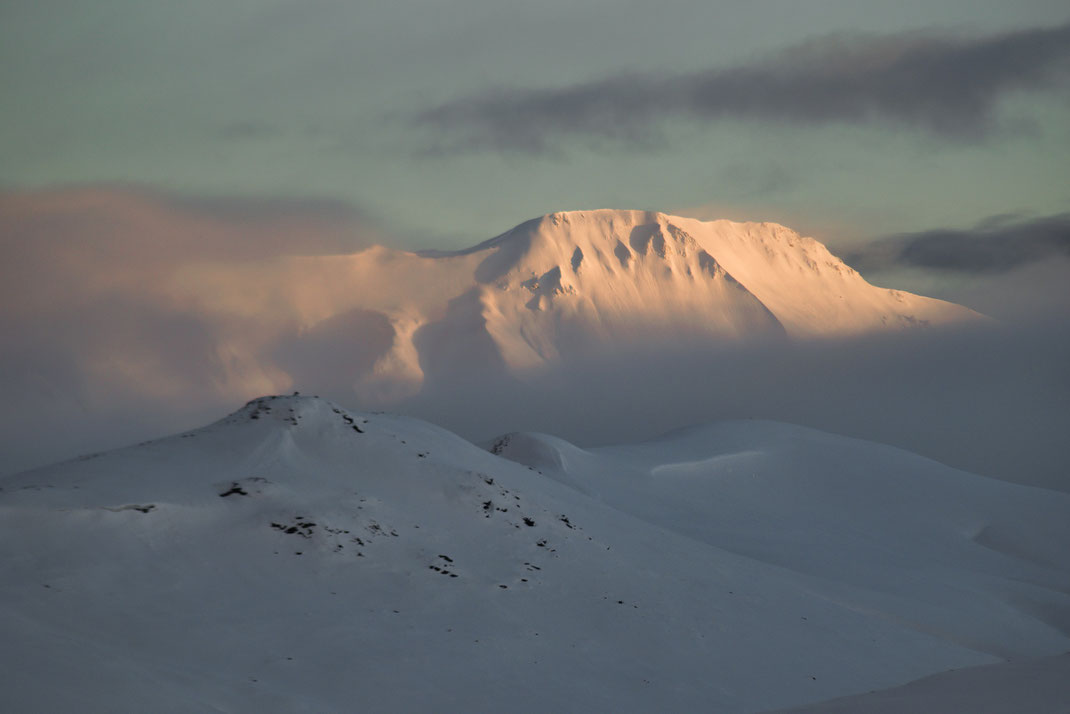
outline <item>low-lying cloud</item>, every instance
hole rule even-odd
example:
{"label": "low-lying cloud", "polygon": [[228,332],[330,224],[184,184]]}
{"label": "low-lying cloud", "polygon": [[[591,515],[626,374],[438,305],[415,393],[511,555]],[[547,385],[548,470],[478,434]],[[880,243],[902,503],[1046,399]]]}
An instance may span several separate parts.
{"label": "low-lying cloud", "polygon": [[232,293],[225,285],[191,299],[184,274],[201,265],[223,270],[284,257],[349,253],[381,238],[358,211],[338,202],[300,199],[187,197],[121,187],[80,187],[67,189],[0,193],[0,330],[5,337],[0,346],[0,431],[4,432],[0,472],[98,447],[111,446],[197,423],[253,393],[290,387],[287,373],[257,360],[257,350],[299,330],[291,314],[274,312],[265,304],[262,320],[238,320],[216,305]]}
{"label": "low-lying cloud", "polygon": [[1070,23],[1059,26],[1035,28],[980,37],[966,37],[915,32],[889,36],[839,35],[815,40],[761,61],[685,74],[638,74],[605,78],[571,86],[535,89],[504,88],[458,99],[422,112],[416,121],[440,131],[438,150],[499,150],[537,153],[552,150],[561,138],[578,137],[591,141],[621,140],[646,144],[657,138],[660,123],[677,118],[702,123],[726,119],[766,121],[798,125],[839,123],[899,125],[957,141],[982,138],[999,125],[997,108],[1002,97],[1018,90],[1066,89],[1070,66]]}
{"label": "low-lying cloud", "polygon": [[394,341],[394,328],[372,303],[382,282],[404,277],[378,273],[397,260],[367,261],[359,274],[346,259],[308,257],[354,250],[379,236],[353,211],[331,203],[168,198],[157,194],[115,189],[0,194],[0,331],[0,473],[195,427],[226,414],[257,395],[295,391],[324,395],[354,409],[392,409],[431,420],[474,440],[487,439],[507,430],[541,430],[587,445],[653,437],[669,429],[724,418],[771,418],[893,444],[981,473],[1070,490],[1065,434],[1070,432],[1070,329],[1066,311],[1044,315],[1035,302],[1015,298],[1024,281],[1064,295],[1069,262],[1040,261],[1001,273],[977,272],[989,299],[1009,306],[998,322],[956,330],[928,329],[849,339],[802,341],[780,339],[732,346],[700,338],[691,343],[613,345],[613,353],[575,356],[559,368],[538,374],[496,374],[481,364],[422,365],[428,378],[421,393],[364,389],[357,383]]}
{"label": "low-lying cloud", "polygon": [[774,419],[905,448],[962,469],[1008,480],[1070,491],[1070,456],[1065,447],[1065,434],[1070,432],[1070,369],[1070,323],[1062,320],[941,330],[929,329],[858,337],[752,345],[658,346],[571,363],[568,368],[525,381],[482,379],[476,384],[444,386],[441,392],[421,395],[402,407],[476,440],[488,440],[504,430],[539,431],[562,436],[583,446],[653,438],[669,430],[721,419]]}

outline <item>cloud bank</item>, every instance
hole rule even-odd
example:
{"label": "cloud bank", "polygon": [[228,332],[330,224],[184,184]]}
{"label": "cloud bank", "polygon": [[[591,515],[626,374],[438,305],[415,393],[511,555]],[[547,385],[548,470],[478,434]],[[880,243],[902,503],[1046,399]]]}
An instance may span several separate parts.
{"label": "cloud bank", "polygon": [[466,97],[426,110],[416,120],[439,131],[439,150],[499,150],[537,153],[553,150],[558,140],[567,137],[647,143],[656,139],[659,125],[666,120],[681,119],[701,123],[723,120],[756,120],[798,125],[840,123],[902,126],[952,140],[979,139],[998,126],[997,108],[1002,97],[1019,90],[1066,89],[1070,65],[1070,23],[1055,27],[1029,29],[982,37],[964,37],[916,33],[887,36],[841,35],[815,40],[760,61],[688,74],[640,74],[610,77],[572,86],[537,89],[504,88]]}
{"label": "cloud bank", "polygon": [[225,271],[283,256],[348,253],[381,238],[358,212],[340,203],[314,200],[181,197],[122,187],[81,187],[72,189],[0,193],[0,329],[5,337],[0,347],[0,392],[5,395],[0,424],[6,442],[0,450],[0,472],[73,454],[81,450],[115,445],[199,422],[253,393],[286,389],[292,382],[284,371],[253,357],[261,346],[297,332],[292,315],[264,308],[265,318],[258,321],[236,320],[214,306],[233,297],[225,286],[198,300],[189,299],[185,275],[199,265]]}
{"label": "cloud bank", "polygon": [[[393,329],[371,303],[391,257],[362,274],[314,256],[355,250],[380,237],[352,210],[332,203],[193,199],[111,188],[0,194],[0,328],[5,336],[0,353],[0,473],[195,427],[222,416],[256,395],[295,391],[324,395],[355,409],[387,408],[432,420],[473,440],[488,439],[506,430],[540,430],[586,445],[653,437],[667,430],[714,419],[759,417],[786,421],[896,445],[981,473],[1070,490],[1065,434],[1070,432],[1070,328],[1066,313],[1039,315],[1035,303],[1015,301],[1023,270],[1052,262],[1033,263],[993,276],[980,272],[990,299],[1011,305],[1003,323],[953,331],[935,329],[851,339],[725,345],[707,341],[616,345],[613,353],[579,356],[560,369],[515,378],[481,372],[464,377],[462,364],[415,395],[391,396],[389,403],[357,392],[355,382],[393,342]],[[1068,270],[1028,274],[1028,283],[1064,294]],[[425,290],[418,275],[409,289]]]}
{"label": "cloud bank", "polygon": [[654,437],[673,429],[720,419],[762,418],[788,422],[901,447],[965,470],[1018,482],[1070,491],[1070,457],[1064,445],[1070,419],[1066,405],[1070,395],[1070,324],[1066,320],[954,330],[926,330],[890,335],[789,342],[767,345],[706,346],[652,345],[645,351],[618,352],[571,363],[570,368],[524,382],[484,379],[473,385],[445,385],[439,393],[424,393],[403,407],[472,438],[487,439],[504,430],[539,431],[563,436],[580,445],[610,444]]}

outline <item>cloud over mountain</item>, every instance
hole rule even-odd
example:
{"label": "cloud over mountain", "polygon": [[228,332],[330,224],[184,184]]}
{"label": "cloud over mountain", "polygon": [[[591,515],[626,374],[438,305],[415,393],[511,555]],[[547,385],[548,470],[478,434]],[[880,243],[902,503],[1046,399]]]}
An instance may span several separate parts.
{"label": "cloud over mountain", "polygon": [[[380,246],[356,250],[376,233],[349,210],[330,205],[174,200],[133,191],[9,195],[0,205],[5,244],[0,325],[10,337],[0,351],[1,425],[7,435],[0,471],[134,441],[206,420],[236,401],[267,393],[310,391],[365,408],[387,407],[430,418],[470,438],[485,438],[503,428],[548,430],[584,444],[646,437],[696,421],[752,415],[785,420],[901,445],[975,470],[1052,483],[1064,472],[1061,359],[1067,341],[1059,330],[1024,334],[974,320],[966,331],[952,328],[968,309],[870,285],[817,242],[774,224],[695,221],[642,211],[579,212],[545,215],[466,251],[413,254]],[[948,438],[944,425],[953,420],[972,425]]]}
{"label": "cloud over mountain", "polygon": [[1,193],[0,202],[0,328],[7,337],[0,349],[0,385],[9,400],[0,421],[13,437],[8,458],[39,438],[33,434],[41,420],[81,425],[71,430],[73,448],[85,448],[106,434],[109,444],[140,437],[140,430],[164,423],[157,407],[169,403],[172,420],[209,414],[224,393],[234,400],[275,385],[272,372],[239,363],[242,350],[278,329],[277,323],[237,323],[210,309],[196,309],[173,291],[183,272],[197,265],[231,266],[292,255],[347,253],[381,237],[358,212],[340,203],[319,200],[185,197],[125,187],[109,186]]}

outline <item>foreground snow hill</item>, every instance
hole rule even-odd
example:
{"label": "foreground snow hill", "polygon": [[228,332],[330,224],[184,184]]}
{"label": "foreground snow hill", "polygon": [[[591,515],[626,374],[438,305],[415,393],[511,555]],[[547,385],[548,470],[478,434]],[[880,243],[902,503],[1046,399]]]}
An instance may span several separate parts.
{"label": "foreground snow hill", "polygon": [[587,451],[544,435],[510,434],[483,450],[425,422],[396,416],[351,412],[316,397],[261,398],[205,429],[0,479],[0,639],[0,685],[6,709],[22,712],[675,711],[758,712],[893,687],[942,671],[1070,651],[1070,496],[979,478],[890,448],[780,424],[738,421],[680,432],[646,444]]}

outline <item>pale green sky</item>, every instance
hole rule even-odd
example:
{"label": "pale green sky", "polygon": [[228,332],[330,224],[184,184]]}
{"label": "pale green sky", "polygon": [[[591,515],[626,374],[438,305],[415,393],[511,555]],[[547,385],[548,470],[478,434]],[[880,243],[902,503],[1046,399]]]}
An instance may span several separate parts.
{"label": "pale green sky", "polygon": [[1070,207],[1070,102],[1065,91],[1007,93],[997,114],[1008,127],[973,141],[875,122],[806,124],[771,119],[661,122],[662,141],[646,147],[563,136],[552,156],[490,149],[428,156],[438,128],[413,124],[419,112],[496,88],[560,88],[634,72],[677,74],[754,64],[788,47],[838,33],[893,33],[916,30],[974,36],[1057,26],[1070,19],[1065,3],[941,0],[886,3],[831,0],[612,2],[605,0],[529,2],[412,0],[371,4],[326,0],[191,0],[181,3],[147,3],[131,0],[46,0],[0,6],[0,186],[41,188],[74,183],[119,182],[196,195],[311,197],[341,199],[365,211],[408,246],[459,247],[477,242],[537,214],[574,208],[633,207],[742,219],[779,220],[832,243],[939,226],[965,226],[999,213],[1047,214]]}

